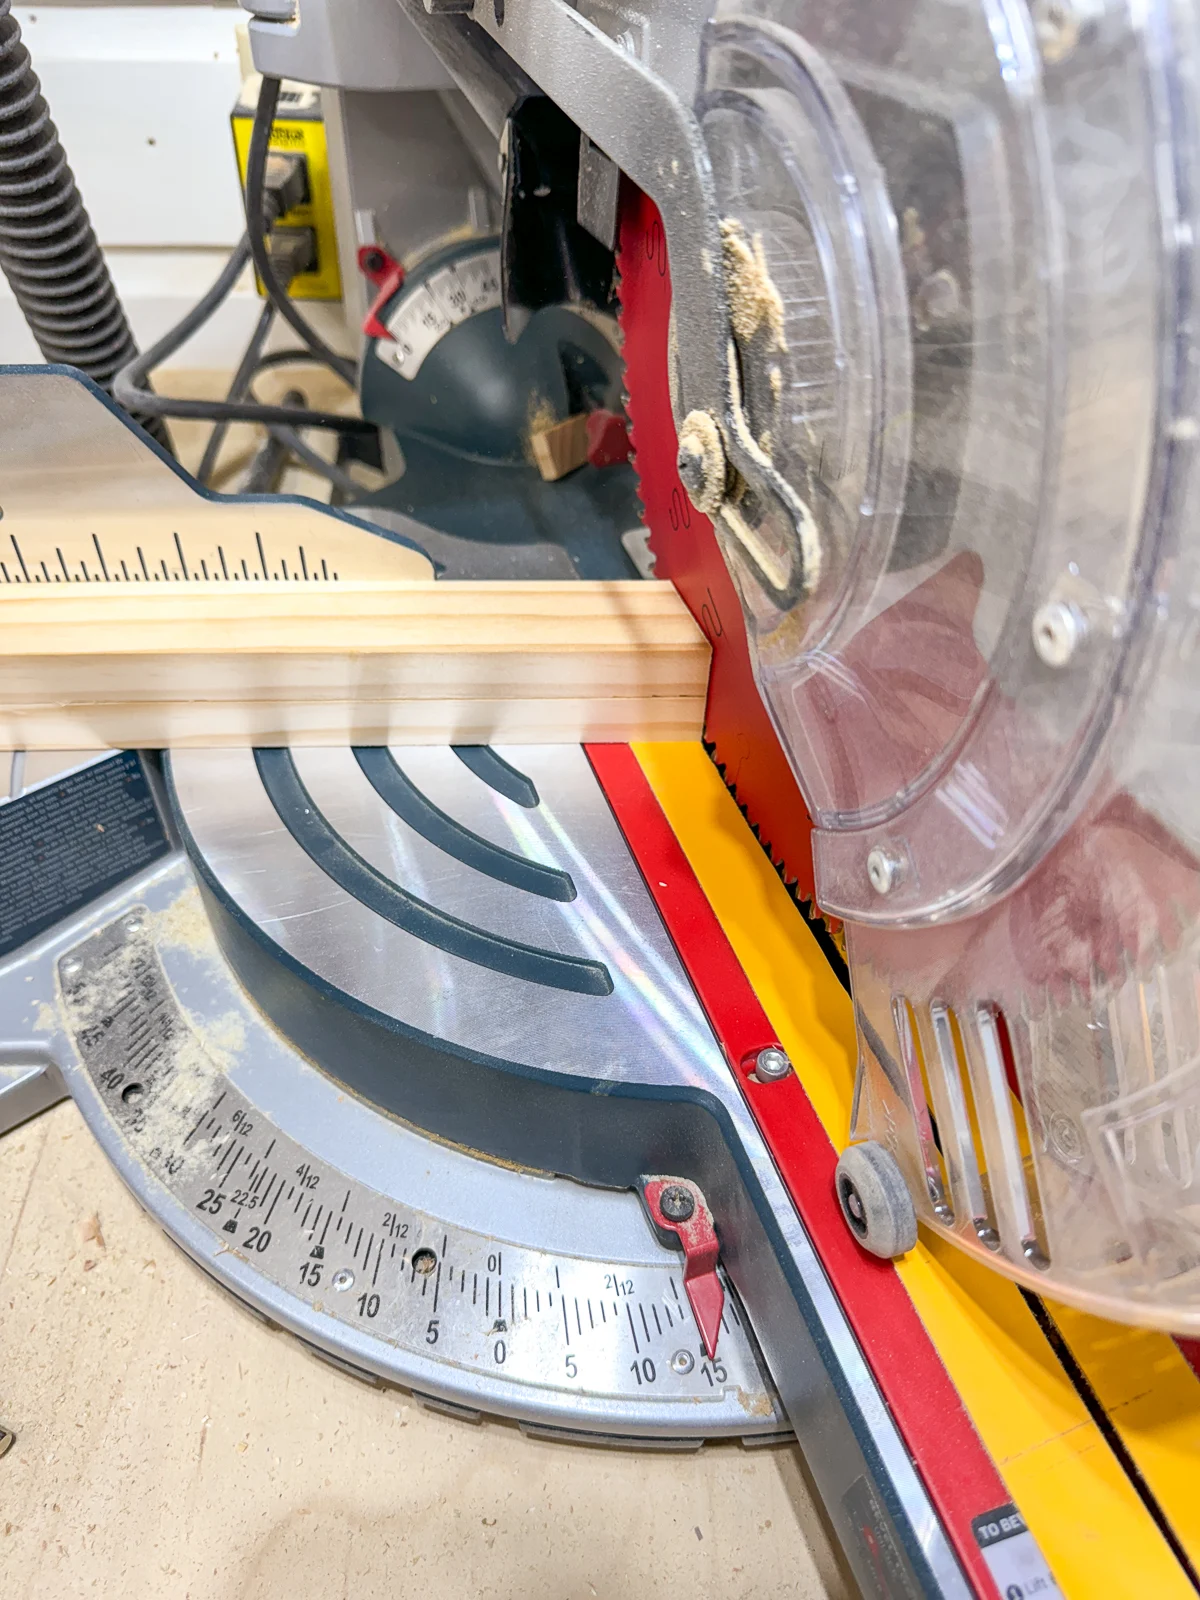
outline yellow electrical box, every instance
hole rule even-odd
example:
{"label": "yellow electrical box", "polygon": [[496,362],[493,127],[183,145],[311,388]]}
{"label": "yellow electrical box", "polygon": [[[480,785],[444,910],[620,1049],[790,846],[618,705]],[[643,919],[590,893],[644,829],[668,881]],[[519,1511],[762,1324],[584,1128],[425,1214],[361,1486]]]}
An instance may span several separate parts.
{"label": "yellow electrical box", "polygon": [[[294,277],[288,292],[293,299],[336,300],[342,297],[327,146],[319,89],[285,80],[281,87],[277,112],[270,138],[270,149],[304,156],[307,169],[308,199],[279,218],[278,226],[311,228],[315,234],[316,268]],[[239,177],[244,190],[249,147],[260,82],[258,74],[246,79],[231,118]],[[260,296],[264,287],[258,282]]]}

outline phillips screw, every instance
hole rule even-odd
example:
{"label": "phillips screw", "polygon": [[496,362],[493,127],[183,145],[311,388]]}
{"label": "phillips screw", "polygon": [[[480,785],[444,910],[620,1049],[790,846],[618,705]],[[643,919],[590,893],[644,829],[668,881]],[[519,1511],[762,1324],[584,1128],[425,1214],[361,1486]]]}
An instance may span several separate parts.
{"label": "phillips screw", "polygon": [[663,1216],[672,1222],[679,1223],[685,1222],[691,1218],[695,1210],[695,1201],[689,1190],[680,1185],[670,1185],[662,1191],[659,1202]]}

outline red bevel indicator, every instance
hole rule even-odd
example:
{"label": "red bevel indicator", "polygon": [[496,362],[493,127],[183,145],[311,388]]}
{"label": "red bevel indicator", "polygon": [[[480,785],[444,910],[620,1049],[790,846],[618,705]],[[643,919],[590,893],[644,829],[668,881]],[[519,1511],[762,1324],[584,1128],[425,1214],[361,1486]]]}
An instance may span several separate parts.
{"label": "red bevel indicator", "polygon": [[366,336],[394,341],[394,336],[381,320],[383,309],[405,282],[405,272],[400,263],[379,245],[370,244],[359,247],[357,259],[360,270],[377,291],[363,323],[363,331]]}
{"label": "red bevel indicator", "polygon": [[717,1270],[719,1247],[711,1212],[700,1189],[688,1180],[667,1176],[653,1176],[642,1179],[643,1199],[652,1222],[666,1243],[679,1243],[685,1256],[684,1286],[709,1359],[715,1358],[724,1302],[724,1291]]}

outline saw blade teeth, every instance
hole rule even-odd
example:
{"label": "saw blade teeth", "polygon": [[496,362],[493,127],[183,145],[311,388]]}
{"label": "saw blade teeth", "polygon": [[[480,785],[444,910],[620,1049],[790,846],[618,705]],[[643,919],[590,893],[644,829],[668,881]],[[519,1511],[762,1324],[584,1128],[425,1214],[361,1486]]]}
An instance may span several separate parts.
{"label": "saw blade teeth", "polygon": [[817,939],[843,985],[849,990],[849,979],[844,934],[840,920],[826,916],[811,895],[806,895],[801,888],[803,877],[791,870],[785,857],[775,851],[770,841],[764,840],[759,824],[755,820],[748,805],[739,798],[737,785],[728,779],[726,763],[721,761],[717,743],[704,739],[704,748],[759,846],[763,851],[804,920]]}

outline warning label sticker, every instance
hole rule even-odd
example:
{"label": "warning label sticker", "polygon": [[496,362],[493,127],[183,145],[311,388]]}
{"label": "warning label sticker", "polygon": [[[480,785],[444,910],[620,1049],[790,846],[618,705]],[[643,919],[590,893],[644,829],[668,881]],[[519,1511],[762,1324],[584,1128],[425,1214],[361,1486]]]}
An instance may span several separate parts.
{"label": "warning label sticker", "polygon": [[127,750],[74,771],[0,805],[0,959],[165,855],[170,846],[138,753]]}
{"label": "warning label sticker", "polygon": [[1061,1592],[1045,1559],[1015,1506],[1010,1503],[973,1518],[972,1531],[1003,1600],[1028,1600],[1032,1597],[1060,1596]]}

